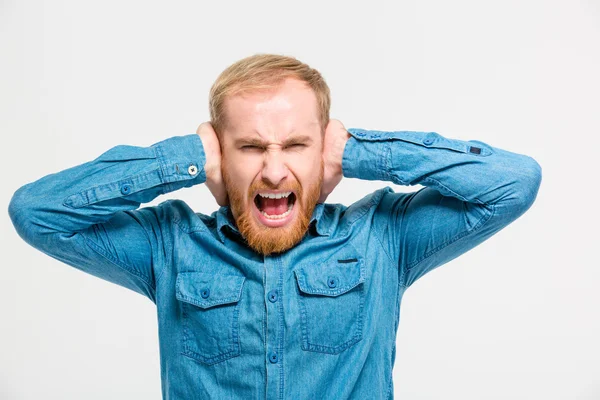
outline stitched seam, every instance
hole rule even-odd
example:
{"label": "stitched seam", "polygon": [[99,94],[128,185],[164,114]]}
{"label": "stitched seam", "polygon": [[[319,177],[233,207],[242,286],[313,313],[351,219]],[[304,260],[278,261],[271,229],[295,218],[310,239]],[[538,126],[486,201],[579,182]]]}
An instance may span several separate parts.
{"label": "stitched seam", "polygon": [[[140,219],[142,219],[145,223],[146,224],[150,226],[151,225],[146,218],[142,212],[138,213]],[[148,242],[151,243],[150,235],[143,223],[142,227],[145,234],[148,239]],[[166,268],[167,267],[163,267],[160,272],[158,276],[155,277],[155,281],[158,282],[160,276],[161,278]],[[128,214],[135,218],[136,217],[129,212],[131,211],[126,211]],[[152,254],[152,258],[154,261],[154,254]],[[161,233],[161,238],[159,239],[162,239],[162,230]]]}
{"label": "stitched seam", "polygon": [[297,295],[301,320],[302,342],[303,349],[307,350],[311,349],[308,341],[309,332],[308,331],[307,315],[306,306],[303,298],[301,294],[297,292]]}
{"label": "stitched seam", "polygon": [[125,271],[136,277],[140,278],[143,282],[149,286],[153,293],[154,297],[156,297],[156,290],[154,286],[148,281],[146,277],[136,271],[132,268],[111,256],[110,254],[106,253],[98,246],[93,242],[84,236],[81,236],[85,239],[86,244],[100,255],[120,268]]}
{"label": "stitched seam", "polygon": [[201,302],[192,297],[181,294],[179,294],[178,299],[197,306],[204,308],[209,308],[215,305],[233,303],[238,301],[238,296],[232,296],[213,301]]}
{"label": "stitched seam", "polygon": [[239,304],[233,305],[233,325],[231,328],[228,345],[229,350],[214,355],[210,354],[205,354],[196,350],[193,341],[198,339],[194,333],[189,333],[190,330],[189,321],[191,319],[187,313],[187,308],[195,305],[188,303],[183,303],[184,323],[184,349],[181,354],[209,365],[212,365],[223,361],[229,358],[235,357],[241,354],[238,330],[239,324]]}
{"label": "stitched seam", "polygon": [[385,180],[392,181],[393,181],[392,176],[391,178],[392,164],[392,157],[391,142],[389,142],[387,148],[387,156],[385,159],[385,170],[384,168],[385,176]]}
{"label": "stitched seam", "polygon": [[353,220],[349,221],[345,229],[341,230],[339,234],[344,236],[348,232],[357,221],[364,217],[364,216],[373,206],[375,204],[379,201],[381,201],[381,199],[386,193],[382,193],[378,196],[373,196],[369,202],[365,204],[355,211],[353,216]]}
{"label": "stitched seam", "polygon": [[[328,345],[323,345],[311,343],[309,339],[310,333],[307,318],[307,308],[305,303],[305,299],[301,293],[297,292],[299,303],[299,308],[301,321],[302,341],[302,350],[332,354],[338,354],[361,340],[362,340],[364,297],[365,299],[364,286],[362,286],[358,289],[359,297],[359,304],[356,331],[353,336],[349,338],[344,342],[334,346]],[[315,294],[306,291],[302,287],[307,285],[303,275],[299,274],[296,268],[295,274],[300,292]],[[361,272],[359,282],[353,288],[364,282],[364,268],[361,262],[360,266]]]}
{"label": "stitched seam", "polygon": [[[284,362],[287,360],[284,356],[284,345],[286,341],[284,325],[285,325],[284,318],[285,313],[284,310],[284,301],[278,301],[278,332],[279,342],[277,346],[279,353],[279,372],[280,378],[279,387],[280,399],[284,399]],[[284,287],[283,268],[283,262],[280,260],[276,260],[276,263],[279,274],[277,289],[281,291],[283,297],[285,294],[283,288]]]}
{"label": "stitched seam", "polygon": [[[456,197],[463,201],[473,203],[473,201],[468,200],[468,199],[449,188],[439,181],[435,179],[430,177],[427,177],[422,180],[422,182],[429,181],[431,181],[437,184],[450,192]],[[474,199],[478,204],[489,205],[491,205],[490,204],[483,202],[478,199]]]}
{"label": "stitched seam", "polygon": [[[109,197],[98,199],[92,202],[89,198],[88,193],[99,188],[106,187],[122,183],[132,182],[134,180],[138,180],[147,176],[153,175],[160,170],[155,169],[147,172],[135,175],[131,175],[121,179],[107,183],[105,183],[90,187],[68,196],[63,201],[63,205],[72,209],[78,209],[87,206],[96,204],[105,201],[125,197],[119,190],[115,190],[114,197],[111,193]],[[76,196],[85,197],[87,200],[78,206],[73,206],[68,204],[68,200]],[[129,196],[154,187],[154,186],[140,188],[126,196]]]}
{"label": "stitched seam", "polygon": [[309,287],[309,286],[305,279],[304,274],[299,273],[299,271],[304,271],[302,267],[295,270],[295,274],[301,291],[305,293],[312,294],[321,294],[328,295],[331,297],[336,297],[347,292],[355,287],[359,284],[365,281],[365,277],[363,271],[363,267],[361,262],[354,264],[359,266],[359,271],[360,271],[358,279],[352,281],[344,286],[338,288],[332,289],[321,289]]}
{"label": "stitched seam", "polygon": [[343,287],[337,290],[330,290],[316,289],[312,288],[310,289],[305,286],[305,283],[303,286],[302,291],[309,294],[318,294],[329,295],[329,297],[337,297],[337,296],[342,294],[357,286],[359,284],[363,282],[359,280],[353,284],[350,284]]}
{"label": "stitched seam", "polygon": [[232,349],[214,356],[207,356],[190,349],[187,344],[183,352],[182,353],[183,355],[200,361],[206,364],[211,365],[239,355],[239,352],[237,348]]}
{"label": "stitched seam", "polygon": [[314,352],[326,353],[331,354],[336,354],[340,353],[358,342],[362,340],[361,333],[357,333],[346,341],[336,346],[328,346],[316,344],[308,343],[308,350]]}
{"label": "stitched seam", "polygon": [[403,282],[404,278],[404,272],[397,261],[394,261],[393,259],[387,251],[382,241],[375,234],[375,237],[380,247],[390,262],[390,267],[397,273],[399,273],[398,279],[400,285],[404,286]]}
{"label": "stitched seam", "polygon": [[160,145],[158,145],[154,147],[155,153],[160,166],[161,174],[161,181],[166,184],[163,186],[163,190],[162,194],[166,194],[167,193],[171,191],[169,190],[168,190],[171,186],[172,185],[166,182],[165,183],[167,174],[166,165],[164,162],[164,154]]}
{"label": "stitched seam", "polygon": [[473,232],[474,232],[480,228],[488,221],[492,218],[496,211],[495,205],[491,205],[492,209],[491,213],[487,213],[481,218],[479,220],[471,230],[466,230],[462,232],[457,235],[452,239],[424,254],[423,258],[410,264],[406,266],[406,269],[409,270],[421,262],[428,258],[442,249],[460,239]]}
{"label": "stitched seam", "polygon": [[181,224],[180,225],[181,220],[175,218],[171,221],[184,233],[188,234],[196,232],[209,232],[207,227],[206,227],[202,225],[195,225],[192,227],[186,227]]}
{"label": "stitched seam", "polygon": [[162,235],[161,231],[161,237],[165,242],[166,247],[167,245],[167,250],[165,256],[165,264],[159,275],[155,278],[157,286],[161,282],[163,275],[164,277],[166,269],[173,270],[172,266],[173,254],[174,250],[173,249],[173,243],[171,240],[172,233],[172,229],[167,235]]}
{"label": "stitched seam", "polygon": [[376,235],[374,235],[376,239],[384,253],[392,264],[395,264],[394,261],[390,255],[385,248],[384,244],[383,243],[380,238]]}

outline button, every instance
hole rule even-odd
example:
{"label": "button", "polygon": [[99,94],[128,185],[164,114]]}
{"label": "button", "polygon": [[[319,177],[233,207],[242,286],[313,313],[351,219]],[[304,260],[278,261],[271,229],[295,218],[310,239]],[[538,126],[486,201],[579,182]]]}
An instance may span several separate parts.
{"label": "button", "polygon": [[268,294],[268,298],[272,303],[276,302],[278,297],[276,288],[275,290],[271,290]]}
{"label": "button", "polygon": [[191,164],[188,169],[188,173],[193,176],[194,175],[196,175],[198,171],[197,167],[195,165]]}
{"label": "button", "polygon": [[336,277],[330,277],[328,280],[328,286],[331,288],[335,288],[337,286],[338,280]]}
{"label": "button", "polygon": [[201,291],[201,297],[206,299],[207,298],[208,298],[210,294],[210,290],[207,288],[206,288]]}
{"label": "button", "polygon": [[427,138],[423,140],[423,143],[428,145],[433,143],[434,140],[431,138]]}
{"label": "button", "polygon": [[272,351],[272,352],[269,353],[269,361],[272,363],[277,363],[278,361],[278,357],[277,353]]}
{"label": "button", "polygon": [[131,193],[131,186],[128,184],[123,184],[121,187],[121,193],[125,195],[127,195]]}

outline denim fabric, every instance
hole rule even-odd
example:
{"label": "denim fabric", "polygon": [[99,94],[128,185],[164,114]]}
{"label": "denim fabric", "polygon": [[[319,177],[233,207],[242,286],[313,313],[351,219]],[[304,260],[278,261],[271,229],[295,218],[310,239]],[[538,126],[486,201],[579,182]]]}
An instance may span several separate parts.
{"label": "denim fabric", "polygon": [[388,186],[367,195],[353,204],[317,204],[308,233],[298,245],[283,254],[263,257],[247,248],[226,206],[208,215],[195,212],[182,200],[167,200],[154,207],[138,208],[162,194],[205,183],[205,153],[198,134],[175,136],[146,147],[117,145],[92,161],[49,175],[19,188],[12,197],[8,210],[16,231],[27,243],[57,260],[146,296],[157,305],[163,398],[170,399],[393,399],[392,373],[401,299],[406,289],[424,274],[472,249],[511,223],[529,209],[536,197],[541,181],[541,167],[533,158],[493,147],[480,141],[451,139],[434,132],[399,131],[389,132],[352,128],[342,157],[344,177],[388,181],[400,185],[424,185],[418,192],[396,193]]}

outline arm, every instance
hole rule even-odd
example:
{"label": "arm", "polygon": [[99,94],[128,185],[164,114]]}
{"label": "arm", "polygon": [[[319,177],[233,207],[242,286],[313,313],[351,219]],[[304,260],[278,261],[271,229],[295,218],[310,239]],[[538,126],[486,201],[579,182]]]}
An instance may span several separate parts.
{"label": "arm", "polygon": [[92,161],[46,176],[20,187],[14,194],[9,204],[9,216],[19,236],[33,247],[56,259],[100,278],[128,288],[146,296],[155,302],[156,282],[166,264],[170,245],[163,232],[164,208],[159,206],[138,209],[141,203],[150,202],[159,195],[206,182],[207,163],[203,140],[199,133],[182,136],[175,136],[146,147],[119,145],[108,150]]}
{"label": "arm", "polygon": [[536,198],[541,181],[541,167],[533,158],[494,147],[480,141],[451,139],[434,132],[397,131],[391,132],[348,129],[350,136],[345,145],[342,161],[343,176],[362,179],[390,181],[399,185],[422,185],[426,187],[412,193],[395,193],[390,189],[383,197],[376,211],[374,225],[378,229],[375,233],[391,260],[398,265],[400,282],[407,287],[426,273],[468,251],[510,224],[530,208]]}

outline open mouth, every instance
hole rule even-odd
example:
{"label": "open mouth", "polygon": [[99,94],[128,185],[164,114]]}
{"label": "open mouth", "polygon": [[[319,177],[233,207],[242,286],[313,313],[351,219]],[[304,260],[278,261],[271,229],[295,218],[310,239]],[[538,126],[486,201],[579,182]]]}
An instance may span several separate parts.
{"label": "open mouth", "polygon": [[294,192],[281,192],[277,193],[260,193],[255,196],[254,201],[259,212],[266,218],[275,220],[286,218],[291,213],[296,200],[296,196]]}

